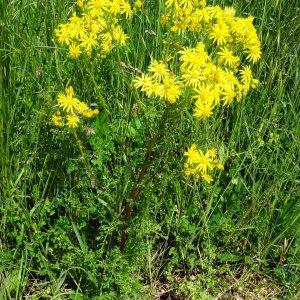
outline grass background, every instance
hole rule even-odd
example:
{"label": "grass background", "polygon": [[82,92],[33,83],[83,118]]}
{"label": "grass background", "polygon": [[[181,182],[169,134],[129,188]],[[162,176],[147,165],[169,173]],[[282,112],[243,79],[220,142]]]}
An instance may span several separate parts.
{"label": "grass background", "polygon": [[[299,65],[300,1],[253,0],[217,1],[222,5],[233,4],[239,15],[253,15],[263,46],[263,58],[254,71],[261,82],[259,88],[248,95],[241,104],[235,105],[218,113],[199,130],[199,126],[195,126],[187,111],[177,115],[165,124],[167,133],[154,149],[155,160],[146,179],[143,196],[134,208],[134,217],[129,228],[129,241],[123,254],[118,249],[121,207],[130,190],[132,175],[138,172],[149,137],[155,132],[156,124],[163,107],[151,102],[138,108],[136,117],[128,118],[132,107],[130,83],[135,74],[129,68],[120,68],[118,57],[126,64],[144,70],[152,57],[164,57],[167,47],[161,44],[162,32],[156,20],[161,8],[160,1],[147,1],[141,17],[135,19],[126,30],[133,37],[125,51],[115,52],[103,63],[92,60],[72,60],[55,43],[53,31],[71,13],[72,1],[11,1],[1,0],[0,39],[1,68],[0,169],[0,298],[7,299],[110,299],[151,299],[232,299],[296,299],[299,294],[300,233],[299,226],[300,209],[299,194]],[[57,93],[68,85],[72,84],[81,99],[89,99],[101,106],[101,98],[106,101],[110,115],[102,114],[91,125],[97,135],[90,137],[81,134],[86,156],[91,162],[100,187],[92,189],[73,137],[53,128],[49,121]],[[178,170],[182,164],[182,152],[193,142],[219,145],[226,160],[225,169],[210,187],[189,183]],[[155,30],[156,36],[146,33],[146,29]]]}

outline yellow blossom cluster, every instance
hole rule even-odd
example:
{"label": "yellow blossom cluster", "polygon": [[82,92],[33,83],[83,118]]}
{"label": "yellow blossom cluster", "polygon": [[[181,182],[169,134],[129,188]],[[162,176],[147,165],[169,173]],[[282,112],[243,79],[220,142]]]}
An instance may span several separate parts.
{"label": "yellow blossom cluster", "polygon": [[[213,113],[213,109],[220,104],[226,105],[231,104],[234,100],[239,101],[252,89],[258,85],[258,80],[253,77],[251,63],[257,62],[261,56],[261,45],[253,24],[253,17],[243,18],[235,17],[235,11],[232,7],[206,6],[206,1],[200,0],[165,0],[165,6],[166,10],[163,19],[166,25],[170,25],[170,30],[183,34],[199,32],[200,40],[195,47],[182,45],[182,50],[172,54],[174,60],[173,64],[180,66],[180,74],[174,75],[168,68],[164,62],[153,60],[148,69],[149,73],[135,78],[135,86],[145,93],[149,97],[159,97],[173,104],[185,90],[192,89],[195,101],[194,114],[195,118],[209,118]],[[175,60],[179,55],[179,61]]]}
{"label": "yellow blossom cluster", "polygon": [[254,78],[251,69],[249,65],[244,66],[239,69],[240,57],[236,56],[226,47],[221,48],[218,53],[209,55],[205,49],[205,45],[200,41],[195,48],[184,48],[181,52],[179,50],[181,66],[180,65],[181,76],[186,86],[192,88],[195,100],[194,115],[197,118],[207,118],[211,116],[214,108],[220,104],[227,105],[231,104],[234,100],[239,101],[248,93],[251,88],[255,88],[258,84],[258,80]]}
{"label": "yellow blossom cluster", "polygon": [[200,179],[200,178],[208,183],[212,183],[213,179],[210,173],[215,169],[221,170],[224,168],[222,163],[217,159],[217,150],[214,148],[208,149],[205,153],[201,150],[197,148],[196,144],[193,144],[184,154],[187,158],[185,165],[185,174],[188,176],[192,176],[196,179]]}
{"label": "yellow blossom cluster", "polygon": [[169,69],[167,65],[162,61],[153,60],[148,68],[149,74],[143,74],[137,77],[134,81],[135,87],[146,93],[149,98],[153,96],[163,99],[169,103],[173,103],[177,101],[180,96],[182,92],[182,83],[177,76],[172,73]]}
{"label": "yellow blossom cluster", "polygon": [[182,33],[186,31],[202,33],[201,35],[207,36],[218,46],[226,46],[230,50],[234,47],[239,46],[247,56],[248,61],[257,62],[261,56],[261,47],[260,42],[253,24],[253,18],[252,16],[245,18],[235,16],[235,9],[232,7],[226,7],[223,9],[219,6],[206,6],[206,0],[165,0],[166,11],[162,18],[163,24],[170,25],[171,31]]}
{"label": "yellow blossom cluster", "polygon": [[140,8],[143,3],[139,0],[135,2],[133,6],[126,0],[80,0],[76,3],[81,12],[79,16],[75,11],[66,23],[60,24],[56,30],[55,28],[55,34],[59,42],[68,46],[70,56],[77,58],[81,53],[85,53],[91,55],[93,49],[97,49],[102,57],[105,57],[115,45],[125,45],[126,41],[128,37],[123,30],[119,23],[123,15],[127,19],[131,17],[135,10]]}
{"label": "yellow blossom cluster", "polygon": [[52,121],[55,126],[60,127],[68,126],[70,128],[75,128],[79,125],[81,117],[87,118],[91,118],[99,114],[99,109],[93,109],[89,108],[87,104],[81,101],[75,97],[75,94],[72,86],[70,86],[63,92],[59,93],[57,100],[57,105],[60,110],[55,113],[52,117]]}

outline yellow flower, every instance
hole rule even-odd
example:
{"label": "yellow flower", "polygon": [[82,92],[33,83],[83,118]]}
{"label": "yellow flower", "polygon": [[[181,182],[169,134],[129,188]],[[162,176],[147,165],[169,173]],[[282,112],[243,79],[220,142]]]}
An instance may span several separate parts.
{"label": "yellow flower", "polygon": [[55,29],[55,34],[58,39],[59,43],[69,45],[71,40],[70,32],[69,29],[68,24],[60,24],[58,28],[59,29]]}
{"label": "yellow flower", "polygon": [[225,23],[221,22],[219,22],[212,27],[210,36],[213,40],[215,42],[219,45],[221,45],[225,44],[230,36],[230,32],[229,28]]}
{"label": "yellow flower", "polygon": [[208,149],[207,152],[208,156],[212,158],[213,159],[215,159],[217,154],[217,149],[215,148],[210,148],[212,149]]}
{"label": "yellow flower", "polygon": [[201,175],[202,179],[208,183],[211,183],[213,180],[212,176],[206,173],[202,173]]}
{"label": "yellow flower", "polygon": [[181,88],[181,84],[177,77],[175,75],[164,78],[163,83],[162,82],[163,89],[162,94],[166,101],[170,103],[175,103],[178,99],[180,96],[182,91]]}
{"label": "yellow flower", "polygon": [[71,128],[75,128],[77,127],[80,120],[78,116],[74,114],[70,114],[72,115],[67,115],[67,125]]}
{"label": "yellow flower", "polygon": [[211,183],[213,180],[212,176],[209,173],[216,169],[222,170],[223,166],[216,158],[217,154],[217,150],[214,148],[208,149],[205,154],[201,150],[197,148],[196,144],[192,144],[192,145],[184,154],[187,158],[184,167],[184,171],[185,175],[190,176],[194,176],[195,180],[201,178],[208,183]]}
{"label": "yellow flower", "polygon": [[242,81],[244,84],[249,83],[250,83],[253,77],[252,76],[252,72],[250,66],[246,66],[239,72],[241,73],[241,77]]}
{"label": "yellow flower", "polygon": [[89,35],[85,34],[81,39],[81,47],[86,49],[87,51],[91,51],[92,48],[98,44],[97,40],[95,35]]}
{"label": "yellow flower", "polygon": [[79,101],[77,108],[78,112],[78,113],[83,114],[90,109],[86,103]]}
{"label": "yellow flower", "polygon": [[59,127],[63,127],[64,125],[62,121],[62,117],[60,115],[54,114],[52,117],[52,121],[55,126]]}
{"label": "yellow flower", "polygon": [[147,96],[150,97],[153,95],[157,97],[163,97],[163,85],[154,80],[152,80],[146,85],[148,86],[145,86],[144,90]]}
{"label": "yellow flower", "polygon": [[182,68],[188,68],[186,69],[193,68],[199,68],[205,65],[208,60],[209,62],[210,58],[208,54],[205,50],[205,47],[203,43],[198,43],[197,47],[195,48],[184,48],[184,50],[177,52],[181,55],[180,57],[180,61],[182,61]]}
{"label": "yellow flower", "polygon": [[224,165],[222,163],[218,162],[217,162],[215,166],[217,169],[222,170],[224,169]]}
{"label": "yellow flower", "polygon": [[127,1],[122,1],[120,4],[120,12],[121,14],[125,14],[126,18],[127,18],[131,17],[133,13],[130,3],[126,2]]}
{"label": "yellow flower", "polygon": [[239,57],[233,55],[232,51],[225,47],[223,47],[219,53],[218,51],[218,55],[219,55],[222,62],[224,62],[224,64],[229,66],[231,67],[237,64],[239,61],[240,60]]}
{"label": "yellow flower", "polygon": [[104,54],[108,53],[113,47],[113,42],[112,44],[113,38],[109,32],[100,36],[103,38],[101,46],[102,50],[103,53],[104,51]]}
{"label": "yellow flower", "polygon": [[75,94],[74,90],[72,86],[68,86],[65,90],[65,94],[68,95],[66,96],[72,98]]}
{"label": "yellow flower", "polygon": [[79,101],[76,97],[75,99],[72,94],[64,93],[59,93],[57,101],[58,101],[58,106],[68,113],[72,112],[72,114],[74,110],[78,109]]}
{"label": "yellow flower", "polygon": [[192,164],[198,161],[199,159],[199,154],[196,144],[192,144],[192,145],[185,153],[184,151],[184,156],[187,156],[187,160],[189,164]]}
{"label": "yellow flower", "polygon": [[71,57],[77,58],[80,55],[81,51],[79,46],[74,44],[71,44],[69,47],[69,52]]}
{"label": "yellow flower", "polygon": [[85,3],[81,0],[77,0],[76,3],[76,4],[79,8],[83,8],[84,4]]}
{"label": "yellow flower", "polygon": [[116,0],[112,0],[108,2],[109,12],[115,15],[120,13],[121,12],[120,1]]}
{"label": "yellow flower", "polygon": [[206,79],[206,78],[200,70],[194,69],[188,69],[182,76],[182,77],[187,85],[191,86],[195,88],[199,87],[202,84],[200,83]]}
{"label": "yellow flower", "polygon": [[209,118],[213,113],[213,109],[214,107],[212,103],[211,102],[201,101],[196,101],[194,110],[194,114],[193,115],[197,118]]}
{"label": "yellow flower", "polygon": [[126,41],[128,38],[128,37],[124,32],[121,27],[122,26],[118,26],[113,29],[113,38],[121,45],[125,45]]}
{"label": "yellow flower", "polygon": [[161,61],[153,60],[149,66],[148,69],[149,72],[153,73],[153,77],[158,80],[160,81],[161,80],[168,76],[170,73],[169,69],[168,68],[165,63]]}
{"label": "yellow flower", "polygon": [[93,116],[97,116],[99,114],[99,110],[98,109],[94,109],[93,111],[92,109]]}
{"label": "yellow flower", "polygon": [[228,105],[233,102],[235,97],[236,97],[236,93],[232,88],[231,86],[226,86],[223,92],[222,93],[222,97],[223,95],[222,100],[224,101],[224,105]]}
{"label": "yellow flower", "polygon": [[252,63],[256,63],[261,57],[261,50],[259,45],[255,45],[250,48],[250,49],[246,51],[248,54],[247,58],[248,60],[254,62]]}
{"label": "yellow flower", "polygon": [[193,96],[200,102],[205,102],[213,104],[214,102],[219,103],[220,91],[217,87],[219,86],[215,86],[211,84],[205,85],[204,84],[193,90],[196,92],[196,96]]}
{"label": "yellow flower", "polygon": [[143,5],[143,2],[140,0],[136,0],[134,4],[134,6],[136,9],[140,9]]}
{"label": "yellow flower", "polygon": [[93,110],[89,109],[85,110],[82,114],[84,117],[88,118],[92,118],[94,115]]}
{"label": "yellow flower", "polygon": [[145,91],[147,88],[152,82],[152,77],[148,75],[142,74],[141,76],[137,77],[133,80],[134,85],[136,88],[140,88],[143,91]]}

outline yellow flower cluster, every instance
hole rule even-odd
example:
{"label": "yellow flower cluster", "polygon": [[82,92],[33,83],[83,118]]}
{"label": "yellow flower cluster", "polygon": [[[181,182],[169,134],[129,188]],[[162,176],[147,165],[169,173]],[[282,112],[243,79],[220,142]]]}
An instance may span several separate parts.
{"label": "yellow flower cluster", "polygon": [[[167,25],[171,24],[171,30],[182,34],[196,31],[201,33],[201,41],[194,47],[184,47],[179,53],[180,73],[177,77],[171,73],[163,62],[154,60],[148,68],[149,74],[144,74],[135,80],[135,86],[145,92],[148,97],[155,96],[166,100],[172,103],[176,101],[186,88],[192,88],[194,92],[195,105],[194,116],[198,118],[207,118],[211,116],[215,107],[221,103],[228,105],[235,100],[240,101],[251,89],[257,86],[258,80],[253,77],[249,63],[256,63],[261,58],[260,42],[253,24],[253,17],[241,18],[235,16],[235,10],[230,7],[222,8],[218,6],[206,6],[206,1],[196,0],[165,0],[166,11],[162,18]],[[167,88],[171,88],[171,96],[176,84],[176,97],[166,97],[166,89],[162,88],[167,78]],[[250,62],[242,65],[243,57]],[[208,53],[207,49],[214,49]]]}
{"label": "yellow flower cluster", "polygon": [[222,170],[224,167],[222,163],[217,159],[217,152],[215,148],[208,149],[204,154],[194,143],[184,154],[187,158],[185,165],[185,174],[188,176],[194,176],[195,179],[200,179],[200,178],[210,184],[214,180],[210,174],[214,169]]}
{"label": "yellow flower cluster", "polygon": [[79,16],[74,12],[67,22],[68,23],[61,24],[55,30],[55,34],[59,42],[68,46],[70,56],[77,58],[81,53],[85,53],[91,55],[93,49],[99,50],[102,57],[105,57],[115,45],[125,45],[128,36],[124,32],[118,21],[123,17],[130,18],[135,10],[142,6],[142,1],[136,1],[133,8],[128,0],[86,0],[84,1],[77,1],[77,5],[82,11],[81,15]]}
{"label": "yellow flower cluster", "polygon": [[205,49],[205,45],[200,41],[195,48],[185,48],[181,51],[179,51],[181,64],[180,68],[182,78],[185,84],[193,89],[195,102],[194,115],[197,118],[207,118],[211,116],[214,108],[222,102],[224,106],[231,104],[234,100],[239,101],[248,93],[251,88],[255,88],[258,84],[258,80],[253,78],[253,74],[249,65],[244,66],[239,69],[240,57],[234,55],[233,52],[226,47],[222,47],[219,52],[209,55]]}
{"label": "yellow flower cluster", "polygon": [[69,86],[66,90],[58,95],[57,101],[57,105],[63,112],[59,111],[52,116],[52,121],[55,126],[60,127],[64,127],[66,124],[70,128],[75,128],[79,125],[80,121],[80,117],[91,118],[99,114],[98,109],[93,109],[89,108],[87,104],[81,101],[75,97],[75,94],[72,86]]}
{"label": "yellow flower cluster", "polygon": [[182,92],[182,83],[177,76],[172,73],[167,66],[163,61],[159,61],[153,60],[148,68],[149,74],[143,74],[137,77],[134,81],[135,87],[146,93],[149,98],[153,96],[161,98],[170,103],[176,102]]}
{"label": "yellow flower cluster", "polygon": [[261,47],[260,42],[253,24],[253,17],[243,18],[235,16],[235,9],[232,7],[226,7],[223,9],[219,6],[206,6],[206,0],[166,0],[165,3],[166,7],[166,11],[162,18],[162,22],[171,26],[171,31],[182,33],[186,31],[198,32],[207,37],[219,46],[227,46],[229,49],[237,46],[241,47],[246,54],[249,61],[255,62],[259,60],[261,56]]}

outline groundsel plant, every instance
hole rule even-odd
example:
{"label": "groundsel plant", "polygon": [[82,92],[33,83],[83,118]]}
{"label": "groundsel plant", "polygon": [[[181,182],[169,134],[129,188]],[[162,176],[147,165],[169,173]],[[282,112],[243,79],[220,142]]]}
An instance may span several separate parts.
{"label": "groundsel plant", "polygon": [[123,46],[128,38],[119,23],[122,18],[128,19],[132,17],[133,13],[143,6],[141,1],[136,1],[133,8],[128,0],[115,0],[111,1],[105,0],[95,0],[83,1],[79,0],[75,3],[81,11],[80,16],[75,12],[73,13],[66,23],[60,24],[56,30],[55,28],[55,34],[59,43],[68,46],[70,56],[76,58],[83,54],[91,55],[93,50],[97,50],[100,57],[105,58],[107,54],[111,51],[113,47],[119,45]]}
{"label": "groundsel plant", "polygon": [[57,111],[52,117],[52,121],[54,125],[58,127],[62,127],[66,126],[70,128],[76,128],[80,123],[81,119],[87,118],[91,118],[99,114],[99,109],[91,109],[86,103],[81,101],[75,97],[75,94],[72,86],[70,86],[63,92],[59,93],[57,100]]}
{"label": "groundsel plant", "polygon": [[[229,105],[235,101],[240,102],[247,93],[258,85],[259,81],[253,77],[251,66],[261,58],[261,45],[256,30],[253,25],[253,17],[241,18],[235,16],[235,11],[233,7],[206,6],[206,0],[165,0],[165,12],[162,16],[161,21],[170,35],[174,34],[189,42],[196,36],[198,40],[193,46],[184,42],[180,45],[182,49],[175,53],[171,53],[173,69],[180,69],[177,75],[167,67],[165,62],[154,59],[149,66],[147,74],[143,74],[135,79],[135,86],[149,97],[172,103],[179,101],[181,96],[192,94],[194,102],[193,116],[198,119],[205,119],[211,117],[215,108],[221,105],[225,106]],[[215,168],[222,169],[223,167],[220,162],[216,161],[216,150],[209,149],[205,154],[194,144],[185,153],[187,160],[185,164],[185,174],[196,179],[202,179],[209,183],[212,182],[212,177],[207,173]]]}
{"label": "groundsel plant", "polygon": [[[256,88],[259,82],[253,75],[252,67],[261,57],[261,46],[256,30],[253,25],[254,18],[250,16],[246,18],[238,17],[233,7],[208,6],[205,0],[165,0],[159,22],[163,30],[165,39],[160,44],[166,46],[163,57],[153,57],[146,72],[142,72],[134,78],[132,87],[142,93],[148,98],[165,103],[166,109],[162,117],[162,124],[169,115],[168,112],[175,103],[191,106],[194,118],[200,121],[210,118],[219,106],[227,106],[235,102],[239,102],[248,94],[251,89]],[[58,42],[68,47],[70,57],[77,58],[83,55],[105,58],[110,51],[117,47],[125,45],[131,38],[123,30],[120,24],[139,12],[143,7],[143,1],[111,0],[88,0],[76,2],[76,11],[71,15],[66,23],[59,25],[55,32]],[[218,158],[218,149],[212,148],[201,149],[193,143],[183,155],[187,158],[184,165],[184,172],[186,176],[209,183],[213,182],[213,171],[223,170],[223,164]],[[78,127],[81,119],[93,117],[98,114],[98,110],[92,110],[87,105],[76,98],[72,87],[68,87],[65,92],[58,95],[56,107],[60,108],[62,112],[57,113],[52,117],[53,124],[61,128],[65,125],[73,129]],[[145,161],[137,180],[130,194],[131,200],[137,200],[141,193],[141,184],[150,162],[153,147],[161,135],[163,126],[159,126],[159,131],[149,143],[145,156]],[[120,247],[123,250],[127,239],[126,226],[131,217],[132,204],[127,203],[124,212],[124,225],[122,229]]]}

